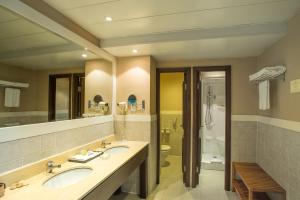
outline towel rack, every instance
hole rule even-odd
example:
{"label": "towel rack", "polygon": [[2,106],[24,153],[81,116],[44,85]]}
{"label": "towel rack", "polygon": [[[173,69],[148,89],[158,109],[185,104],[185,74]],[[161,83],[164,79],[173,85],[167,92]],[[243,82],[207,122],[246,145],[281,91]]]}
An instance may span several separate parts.
{"label": "towel rack", "polygon": [[9,81],[0,80],[0,86],[7,87],[23,88],[27,88],[29,87],[29,83],[12,82]]}
{"label": "towel rack", "polygon": [[266,67],[262,69],[256,73],[249,76],[250,83],[251,82],[258,82],[266,80],[277,79],[281,79],[285,80],[285,76],[286,68],[285,66],[273,66],[271,67]]}

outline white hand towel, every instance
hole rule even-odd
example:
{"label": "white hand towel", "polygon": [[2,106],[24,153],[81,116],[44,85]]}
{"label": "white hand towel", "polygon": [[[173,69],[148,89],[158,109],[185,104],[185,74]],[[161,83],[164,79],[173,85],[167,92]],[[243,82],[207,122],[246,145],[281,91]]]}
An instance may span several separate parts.
{"label": "white hand towel", "polygon": [[264,80],[266,81],[259,82],[259,109],[262,110],[266,110],[270,109],[270,89],[269,80]]}
{"label": "white hand towel", "polygon": [[5,102],[4,106],[7,107],[19,107],[20,105],[20,89],[12,88],[5,88]]}

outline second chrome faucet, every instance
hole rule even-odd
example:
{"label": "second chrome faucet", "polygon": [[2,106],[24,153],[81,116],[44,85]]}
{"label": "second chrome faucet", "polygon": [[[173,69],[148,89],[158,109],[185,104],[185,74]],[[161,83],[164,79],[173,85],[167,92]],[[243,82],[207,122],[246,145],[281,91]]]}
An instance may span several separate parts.
{"label": "second chrome faucet", "polygon": [[112,144],[109,142],[105,142],[105,141],[104,139],[101,143],[101,148],[106,148],[106,146]]}
{"label": "second chrome faucet", "polygon": [[53,161],[48,161],[46,165],[46,169],[47,173],[52,173],[54,168],[61,168],[61,164],[55,164],[55,162]]}

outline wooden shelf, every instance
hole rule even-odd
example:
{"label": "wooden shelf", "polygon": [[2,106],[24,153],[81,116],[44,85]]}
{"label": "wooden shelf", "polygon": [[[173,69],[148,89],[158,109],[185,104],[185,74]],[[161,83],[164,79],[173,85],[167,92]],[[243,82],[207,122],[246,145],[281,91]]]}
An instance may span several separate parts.
{"label": "wooden shelf", "polygon": [[233,186],[236,192],[241,200],[248,200],[248,190],[245,185],[244,185],[242,181],[237,180],[233,180]]}
{"label": "wooden shelf", "polygon": [[[241,200],[267,200],[271,199],[267,196],[266,192],[276,193],[280,193],[282,197],[282,200],[286,200],[286,191],[263,170],[259,165],[255,163],[251,163],[233,162],[233,167],[232,184],[233,188],[239,196]],[[237,176],[242,180],[236,180]]]}
{"label": "wooden shelf", "polygon": [[[247,188],[242,181],[238,180],[234,180],[233,182],[233,186],[236,191],[236,192],[241,200],[248,200],[249,198],[249,192]],[[253,199],[256,200],[270,200],[270,198],[264,193],[260,193],[256,192],[255,194],[254,192],[254,196]]]}

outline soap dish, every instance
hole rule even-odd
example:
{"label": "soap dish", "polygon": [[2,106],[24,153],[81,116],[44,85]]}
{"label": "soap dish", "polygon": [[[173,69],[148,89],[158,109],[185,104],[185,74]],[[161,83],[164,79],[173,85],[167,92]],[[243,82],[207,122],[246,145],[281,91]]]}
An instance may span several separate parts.
{"label": "soap dish", "polygon": [[81,163],[85,163],[94,159],[99,156],[103,154],[103,152],[101,151],[88,151],[86,155],[79,154],[75,155],[67,160],[71,162]]}

